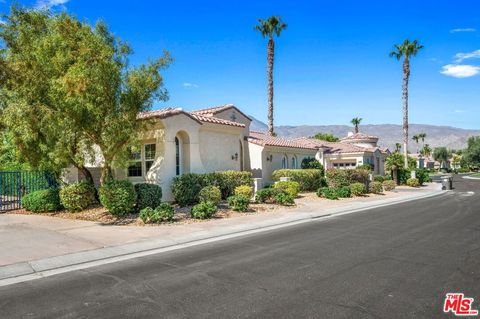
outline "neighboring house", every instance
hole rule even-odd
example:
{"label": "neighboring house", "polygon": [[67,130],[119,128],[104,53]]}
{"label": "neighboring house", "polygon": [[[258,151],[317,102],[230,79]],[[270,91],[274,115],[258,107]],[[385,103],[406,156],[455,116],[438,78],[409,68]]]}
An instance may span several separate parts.
{"label": "neighboring house", "polygon": [[[430,156],[424,156],[420,154],[415,154],[410,154],[408,155],[416,159],[417,164],[417,168],[421,168],[434,169],[436,164],[435,160]],[[438,166],[440,165],[439,163]]]}
{"label": "neighboring house", "polygon": [[[203,173],[227,170],[243,170],[252,171],[254,177],[261,179],[259,184],[272,182],[271,175],[274,170],[285,168],[300,168],[303,158],[313,157],[320,161],[326,168],[353,168],[366,162],[375,167],[375,174],[383,174],[384,161],[389,152],[376,146],[378,138],[359,134],[351,135],[337,143],[332,143],[304,138],[291,140],[277,137],[272,137],[264,133],[250,131],[250,118],[232,104],[189,112],[176,108],[169,108],[138,114],[138,120],[150,120],[148,129],[140,133],[138,151],[132,154],[131,165],[125,169],[115,169],[114,176],[118,179],[127,179],[135,183],[146,182],[158,184],[163,188],[163,200],[173,200],[170,187],[174,177],[187,173]],[[76,182],[84,178],[75,168],[69,168],[64,174],[65,182]],[[102,159],[96,159],[93,164],[87,165],[98,185]]]}

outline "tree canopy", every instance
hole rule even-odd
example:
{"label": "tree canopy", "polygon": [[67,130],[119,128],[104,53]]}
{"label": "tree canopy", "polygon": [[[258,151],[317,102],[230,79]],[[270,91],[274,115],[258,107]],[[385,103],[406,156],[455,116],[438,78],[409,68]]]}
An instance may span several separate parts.
{"label": "tree canopy", "polygon": [[319,132],[313,136],[313,138],[324,141],[333,142],[338,142],[340,139],[332,134],[330,133],[325,133]]}
{"label": "tree canopy", "polygon": [[467,148],[463,151],[462,158],[462,167],[464,162],[465,166],[474,167],[480,167],[480,136],[473,136],[468,139],[467,146]]}
{"label": "tree canopy", "polygon": [[139,131],[146,123],[137,120],[137,113],[151,109],[155,100],[167,100],[169,94],[163,87],[163,79],[159,71],[170,64],[171,59],[167,51],[161,57],[146,64],[130,68],[128,58],[132,51],[128,45],[113,35],[104,23],[100,22],[93,26],[66,13],[54,14],[47,11],[30,10],[13,7],[4,24],[0,24],[0,58],[1,72],[0,101],[1,124],[9,130],[12,142],[17,148],[18,156],[33,167],[57,171],[72,164],[85,173],[85,164],[98,158],[102,159],[102,181],[112,178],[111,167],[124,165],[128,157],[129,147],[135,142]]}

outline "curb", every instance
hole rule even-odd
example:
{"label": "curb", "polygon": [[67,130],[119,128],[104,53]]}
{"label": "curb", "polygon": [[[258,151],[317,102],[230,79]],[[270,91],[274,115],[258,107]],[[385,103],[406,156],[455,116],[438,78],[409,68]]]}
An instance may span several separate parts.
{"label": "curb", "polygon": [[461,177],[464,179],[476,180],[480,180],[480,177],[466,176]]}
{"label": "curb", "polygon": [[186,239],[181,238],[173,242],[161,239],[153,239],[117,246],[108,247],[41,259],[32,261],[0,266],[0,286],[5,286],[17,283],[33,280],[68,272],[102,265],[160,253],[243,236],[310,222],[317,221],[358,212],[364,212],[372,209],[419,200],[446,194],[447,191],[436,190],[429,193],[402,199],[380,201],[373,205],[368,205],[368,201],[363,207],[334,209],[321,213],[297,212],[304,215],[298,218],[278,220],[274,222],[265,222],[249,228],[222,233],[199,235],[197,239],[190,236]]}

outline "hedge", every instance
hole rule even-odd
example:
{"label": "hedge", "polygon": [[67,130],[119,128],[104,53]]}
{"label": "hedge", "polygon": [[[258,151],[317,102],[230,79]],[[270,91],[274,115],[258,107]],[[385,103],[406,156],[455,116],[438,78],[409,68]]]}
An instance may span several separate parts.
{"label": "hedge", "polygon": [[62,207],[60,202],[59,191],[58,189],[46,189],[32,192],[23,196],[21,200],[22,207],[29,211],[36,212],[50,212],[60,210]]}
{"label": "hedge", "polygon": [[369,176],[370,171],[363,169],[330,169],[326,171],[327,182],[329,187],[335,188],[339,188],[345,186],[349,186],[349,185],[357,182],[360,183],[367,184]]}
{"label": "hedge", "polygon": [[202,188],[199,194],[199,201],[202,202],[212,201],[216,206],[221,200],[221,192],[219,187],[217,186],[207,186],[203,188]]}
{"label": "hedge", "polygon": [[96,191],[94,186],[86,182],[79,182],[81,183],[76,183],[65,186],[61,189],[59,194],[61,203],[65,208],[70,211],[80,211],[85,209],[96,201],[95,194]]}
{"label": "hedge", "polygon": [[137,211],[141,211],[143,209],[148,207],[152,208],[156,208],[161,204],[162,194],[162,190],[160,186],[155,184],[145,183],[134,184],[134,188],[137,195],[136,207]]}
{"label": "hedge", "polygon": [[114,180],[102,186],[99,190],[99,195],[101,204],[113,215],[124,215],[132,212],[136,204],[136,195],[135,190],[133,185],[130,181],[124,180]]}
{"label": "hedge", "polygon": [[274,184],[274,188],[283,190],[292,197],[294,198],[298,197],[299,189],[299,183],[294,181],[280,181]]}
{"label": "hedge", "polygon": [[280,177],[289,177],[291,181],[299,182],[300,191],[315,191],[321,186],[322,180],[322,170],[318,169],[279,169],[281,170],[276,170],[272,173],[272,177],[275,182],[280,181]]}

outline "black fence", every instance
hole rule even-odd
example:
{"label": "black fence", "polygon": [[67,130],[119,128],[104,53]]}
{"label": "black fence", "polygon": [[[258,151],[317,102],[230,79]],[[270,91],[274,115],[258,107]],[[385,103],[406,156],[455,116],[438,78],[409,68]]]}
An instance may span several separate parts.
{"label": "black fence", "polygon": [[22,171],[14,172],[0,172],[0,212],[13,210],[21,208],[21,200],[24,195],[34,191],[57,187],[58,186],[55,178],[51,173],[45,172]]}

